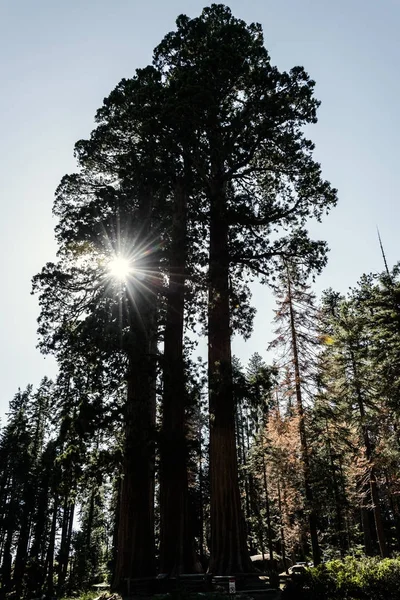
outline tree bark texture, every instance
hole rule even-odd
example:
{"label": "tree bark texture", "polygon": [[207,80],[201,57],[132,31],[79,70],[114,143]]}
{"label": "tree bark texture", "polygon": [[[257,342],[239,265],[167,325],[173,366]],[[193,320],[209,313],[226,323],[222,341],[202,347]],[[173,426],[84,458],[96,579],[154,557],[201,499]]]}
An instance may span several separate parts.
{"label": "tree bark texture", "polygon": [[208,350],[210,429],[210,461],[211,493],[210,511],[211,529],[211,547],[209,571],[217,575],[224,575],[252,571],[252,565],[247,548],[244,518],[242,513],[238,480],[238,470],[235,437],[235,415],[232,382],[231,343],[229,296],[229,266],[228,225],[226,215],[226,200],[224,190],[222,186],[211,192],[211,211],[209,265]]}
{"label": "tree bark texture", "polygon": [[199,565],[195,555],[194,541],[189,510],[186,431],[186,397],[183,350],[185,283],[185,277],[187,246],[186,234],[187,228],[187,192],[184,181],[177,181],[175,188],[174,214],[171,235],[170,266],[164,341],[164,369],[163,416],[161,436],[160,471],[160,572],[170,574],[193,573],[199,570]]}

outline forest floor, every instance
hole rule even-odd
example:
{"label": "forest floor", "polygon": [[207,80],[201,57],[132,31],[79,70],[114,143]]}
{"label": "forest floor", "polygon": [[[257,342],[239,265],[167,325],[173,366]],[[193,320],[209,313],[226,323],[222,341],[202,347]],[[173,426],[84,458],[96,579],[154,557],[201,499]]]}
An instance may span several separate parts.
{"label": "forest floor", "polygon": [[[227,600],[239,600],[244,599],[248,600],[251,598],[254,600],[280,600],[282,591],[278,590],[267,589],[263,591],[258,591],[253,594],[250,592],[244,592],[233,595],[226,594]],[[145,595],[134,595],[122,597],[116,594],[111,594],[104,593],[93,600],[149,600],[153,599],[161,600],[159,599],[167,600],[169,594],[157,594],[153,596]],[[208,596],[208,600],[212,600],[213,593],[209,594],[202,594],[197,597],[204,599]],[[196,600],[196,594],[192,594],[192,600]],[[221,599],[221,595],[218,595],[219,600]]]}

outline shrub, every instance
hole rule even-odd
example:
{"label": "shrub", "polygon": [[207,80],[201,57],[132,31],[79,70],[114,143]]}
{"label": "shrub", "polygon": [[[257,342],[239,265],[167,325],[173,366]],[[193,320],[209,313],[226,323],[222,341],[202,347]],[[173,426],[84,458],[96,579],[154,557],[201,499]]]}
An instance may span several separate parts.
{"label": "shrub", "polygon": [[282,596],[283,600],[299,599],[310,600],[398,600],[400,587],[400,558],[386,559],[370,558],[358,559],[348,556],[344,561],[334,560],[314,568],[308,569],[302,577],[298,577],[287,585]]}

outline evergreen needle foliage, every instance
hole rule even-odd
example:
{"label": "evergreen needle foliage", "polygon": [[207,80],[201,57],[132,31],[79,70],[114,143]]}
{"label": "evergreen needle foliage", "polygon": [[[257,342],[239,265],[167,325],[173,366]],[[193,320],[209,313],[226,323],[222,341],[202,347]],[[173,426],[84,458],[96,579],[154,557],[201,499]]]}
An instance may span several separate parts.
{"label": "evergreen needle foliage", "polygon": [[[193,19],[180,14],[175,27],[155,48],[152,63],[119,82],[96,113],[94,131],[76,144],[77,172],[63,176],[54,201],[58,257],[33,278],[33,292],[39,296],[39,346],[56,357],[60,372],[55,382],[45,378],[36,391],[30,385],[11,399],[8,420],[0,432],[0,598],[67,597],[105,582],[122,595],[168,590],[177,576],[194,575],[193,586],[204,584],[203,572],[221,576],[266,571],[275,585],[278,575],[300,560],[320,565],[292,583],[293,590],[319,598],[392,597],[398,581],[398,560],[387,558],[400,550],[400,411],[400,267],[364,276],[346,297],[330,289],[318,301],[309,285],[327,263],[327,243],[309,238],[309,219],[321,220],[337,202],[337,192],[324,178],[303,129],[317,122],[318,101],[314,95],[315,83],[301,66],[282,72],[271,63],[260,25],[236,19],[227,5],[212,4]],[[256,280],[268,286],[277,299],[274,340],[264,340],[274,358],[253,354],[247,366],[231,355],[231,340],[234,333],[250,339],[255,311],[251,303],[251,283]],[[194,355],[201,336],[207,339],[207,364]]]}

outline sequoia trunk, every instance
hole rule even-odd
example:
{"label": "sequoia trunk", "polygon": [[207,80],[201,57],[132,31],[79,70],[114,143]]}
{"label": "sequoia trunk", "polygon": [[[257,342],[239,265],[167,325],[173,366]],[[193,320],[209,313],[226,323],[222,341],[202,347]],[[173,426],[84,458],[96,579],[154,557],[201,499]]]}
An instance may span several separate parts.
{"label": "sequoia trunk", "polygon": [[185,412],[187,396],[185,386],[183,350],[185,277],[187,246],[186,235],[187,190],[182,180],[176,184],[170,256],[169,282],[164,341],[164,374],[163,417],[161,437],[160,474],[160,572],[169,574],[192,573],[200,569],[195,556],[193,533],[190,520],[189,507],[187,465],[186,422]]}
{"label": "sequoia trunk", "polygon": [[229,267],[228,224],[226,214],[226,200],[223,185],[211,192],[210,250],[209,255],[208,358],[210,423],[210,456],[211,500],[210,504],[211,538],[210,573],[221,575],[252,571],[252,566],[246,543],[245,526],[240,501],[237,458],[235,439],[235,416],[232,381],[230,314],[229,303]]}
{"label": "sequoia trunk", "polygon": [[119,510],[117,553],[113,587],[117,591],[125,594],[131,578],[149,576],[155,574],[154,505],[154,452],[156,381],[156,368],[155,355],[157,311],[155,281],[157,277],[156,255],[148,252],[149,245],[156,242],[152,239],[151,224],[152,199],[150,194],[143,193],[140,204],[138,219],[140,234],[137,239],[138,252],[142,253],[135,262],[135,277],[129,283],[128,297],[131,323],[130,330],[130,339],[127,350],[128,356],[127,396],[125,411],[125,441]]}

